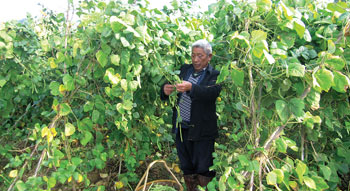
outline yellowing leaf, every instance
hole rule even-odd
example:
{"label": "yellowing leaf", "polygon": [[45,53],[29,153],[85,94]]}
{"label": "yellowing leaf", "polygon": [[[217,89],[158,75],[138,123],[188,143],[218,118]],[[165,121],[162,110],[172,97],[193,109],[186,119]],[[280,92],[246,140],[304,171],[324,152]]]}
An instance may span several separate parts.
{"label": "yellowing leaf", "polygon": [[68,182],[71,182],[72,181],[72,177],[71,175],[68,179]]}
{"label": "yellowing leaf", "polygon": [[78,183],[79,183],[83,181],[83,177],[80,173],[78,176]]}
{"label": "yellowing leaf", "polygon": [[59,87],[59,91],[61,94],[65,93],[63,92],[67,90],[66,89],[64,85],[62,83]]}
{"label": "yellowing leaf", "polygon": [[70,124],[72,123],[67,123],[65,126],[65,136],[71,136],[73,133],[74,135],[75,129],[74,125]]}
{"label": "yellowing leaf", "polygon": [[55,128],[51,128],[50,130],[54,138],[57,134],[57,130],[56,132]]}
{"label": "yellowing leaf", "polygon": [[44,137],[48,134],[49,130],[47,127],[44,127],[41,131],[41,136]]}
{"label": "yellowing leaf", "polygon": [[52,131],[48,131],[47,136],[47,140],[49,144],[53,139],[53,136],[51,132]]}
{"label": "yellowing leaf", "polygon": [[57,64],[55,62],[54,58],[50,57],[48,60],[48,62],[50,66],[52,69],[57,68]]}
{"label": "yellowing leaf", "polygon": [[174,166],[174,170],[176,173],[180,173],[180,169],[178,165],[176,165]]}
{"label": "yellowing leaf", "polygon": [[9,177],[13,178],[17,177],[18,171],[19,170],[12,170],[11,172],[10,170]]}
{"label": "yellowing leaf", "polygon": [[123,188],[124,185],[123,184],[121,181],[119,181],[115,183],[115,185],[116,189],[120,189]]}

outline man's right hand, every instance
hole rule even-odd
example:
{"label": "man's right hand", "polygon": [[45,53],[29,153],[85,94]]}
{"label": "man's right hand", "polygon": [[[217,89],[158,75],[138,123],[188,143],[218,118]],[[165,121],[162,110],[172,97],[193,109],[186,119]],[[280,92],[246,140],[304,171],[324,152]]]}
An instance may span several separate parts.
{"label": "man's right hand", "polygon": [[165,84],[163,90],[165,95],[169,96],[174,90],[174,85],[169,84]]}

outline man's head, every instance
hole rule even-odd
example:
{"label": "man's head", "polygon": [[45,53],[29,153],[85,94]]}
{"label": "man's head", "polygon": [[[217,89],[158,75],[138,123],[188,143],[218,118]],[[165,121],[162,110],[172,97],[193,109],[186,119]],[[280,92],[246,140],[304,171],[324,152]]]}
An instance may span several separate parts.
{"label": "man's head", "polygon": [[192,44],[192,56],[191,54],[192,60],[192,64],[195,70],[196,71],[200,71],[207,66],[212,57],[212,48],[210,44],[207,40],[202,39],[197,41]]}

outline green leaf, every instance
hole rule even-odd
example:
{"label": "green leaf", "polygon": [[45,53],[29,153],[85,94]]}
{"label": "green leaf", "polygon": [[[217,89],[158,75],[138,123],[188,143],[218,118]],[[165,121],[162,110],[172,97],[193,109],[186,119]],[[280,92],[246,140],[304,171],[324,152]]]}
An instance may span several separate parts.
{"label": "green leaf", "polygon": [[327,183],[326,183],[324,179],[318,176],[312,176],[312,178],[314,181],[316,185],[317,189],[318,190],[322,191],[328,189],[329,187]]}
{"label": "green leaf", "polygon": [[292,112],[295,117],[300,118],[298,117],[303,117],[305,113],[304,114],[304,110],[305,106],[304,101],[298,98],[292,98],[289,103],[289,108],[291,112]]}
{"label": "green leaf", "polygon": [[128,88],[127,81],[128,80],[122,79],[120,83],[121,83],[121,87],[122,87],[124,91],[127,91]]}
{"label": "green leaf", "polygon": [[64,104],[60,104],[60,111],[59,112],[61,116],[65,116],[69,114],[71,111],[71,107],[66,103],[62,103]]}
{"label": "green leaf", "polygon": [[61,62],[65,61],[65,57],[63,53],[61,52],[57,52],[56,55],[56,61],[57,63],[61,63]]}
{"label": "green leaf", "polygon": [[219,83],[218,84],[224,81],[229,74],[228,65],[226,65],[222,67],[219,75],[217,79],[217,82],[215,83]]}
{"label": "green leaf", "polygon": [[333,41],[332,40],[328,40],[328,51],[331,55],[332,54],[336,51],[336,47]]}
{"label": "green leaf", "polygon": [[70,136],[74,134],[75,132],[75,126],[73,124],[69,123],[68,123],[66,124],[65,125],[65,136]]}
{"label": "green leaf", "polygon": [[253,32],[252,30],[251,37],[251,42],[254,43],[255,43],[259,41],[266,40],[267,37],[267,33],[263,31],[259,30],[254,30]]}
{"label": "green leaf", "polygon": [[327,5],[327,9],[333,12],[337,11],[338,12],[342,14],[343,13],[347,12],[346,7],[347,9],[347,4],[344,2],[340,2],[336,3],[328,3]]}
{"label": "green leaf", "polygon": [[40,44],[41,44],[41,47],[43,51],[48,52],[50,49],[50,45],[48,41],[49,40],[42,40]]}
{"label": "green leaf", "polygon": [[132,110],[133,106],[133,102],[132,102],[129,100],[124,100],[123,107],[123,109],[127,110],[129,110],[127,111]]}
{"label": "green leaf", "polygon": [[27,185],[21,180],[19,180],[18,182],[17,180],[16,187],[18,190],[19,191],[26,191],[27,189]]}
{"label": "green leaf", "polygon": [[7,81],[5,79],[1,79],[0,82],[0,88],[1,88],[5,85]]}
{"label": "green leaf", "polygon": [[327,166],[321,165],[319,167],[322,172],[324,178],[329,181],[332,173],[331,169]]}
{"label": "green leaf", "polygon": [[297,165],[295,170],[298,176],[300,182],[302,183],[303,181],[303,176],[305,173],[307,169],[307,167],[303,162],[299,161]]}
{"label": "green leaf", "polygon": [[69,74],[65,74],[67,75],[64,75],[63,80],[63,82],[65,86],[66,90],[71,91],[75,89],[74,80]]}
{"label": "green leaf", "polygon": [[326,59],[325,60],[325,64],[330,68],[334,70],[341,70],[343,69],[345,65],[345,61],[340,57],[338,56],[328,55]]}
{"label": "green leaf", "polygon": [[301,63],[297,63],[293,62],[294,63],[288,63],[288,74],[291,76],[300,77],[304,77],[305,73],[305,66],[300,64]]}
{"label": "green leaf", "polygon": [[303,38],[304,37],[305,29],[305,24],[299,19],[294,19],[293,26],[294,24],[294,31],[295,29],[297,33],[300,38]]}
{"label": "green leaf", "polygon": [[119,66],[120,60],[120,59],[119,55],[116,55],[114,54],[110,56],[111,63],[114,65]]}
{"label": "green leaf", "polygon": [[267,183],[269,185],[273,185],[277,184],[277,174],[273,171],[272,171],[268,173],[266,177]]}
{"label": "green leaf", "polygon": [[334,76],[334,82],[332,86],[332,88],[338,92],[343,93],[345,93],[347,90],[350,84],[349,78],[345,75],[337,71],[335,71],[333,72]]}
{"label": "green leaf", "polygon": [[242,87],[244,83],[244,71],[236,68],[233,68],[231,72],[231,77],[233,80],[235,85],[236,84],[237,86],[241,86]]}
{"label": "green leaf", "polygon": [[287,145],[282,138],[280,138],[276,140],[275,143],[277,147],[277,150],[282,153],[286,153],[287,149]]}
{"label": "green leaf", "polygon": [[94,106],[94,103],[89,101],[87,101],[84,106],[83,108],[84,112],[87,112],[92,110]]}
{"label": "green leaf", "polygon": [[98,61],[102,67],[106,66],[108,62],[108,58],[106,54],[101,50],[100,50],[96,53],[96,57]]}
{"label": "green leaf", "polygon": [[56,183],[56,181],[55,177],[50,177],[48,180],[47,184],[48,188],[52,188],[55,187]]}
{"label": "green leaf", "polygon": [[116,33],[120,32],[120,31],[128,26],[124,21],[119,18],[115,16],[113,16],[110,18],[110,22],[112,30]]}
{"label": "green leaf", "polygon": [[93,110],[92,115],[92,121],[95,123],[97,123],[100,117],[100,112],[97,110]]}
{"label": "green leaf", "polygon": [[77,157],[73,157],[71,160],[73,165],[77,166],[82,163],[83,160]]}
{"label": "green leaf", "polygon": [[286,122],[289,119],[290,113],[288,109],[288,105],[285,101],[281,100],[277,100],[275,106],[278,114],[282,122]]}
{"label": "green leaf", "polygon": [[127,38],[121,37],[120,39],[123,46],[126,47],[130,47],[130,43],[125,39]]}
{"label": "green leaf", "polygon": [[289,49],[290,48],[293,47],[295,42],[296,37],[295,33],[282,33],[281,36],[281,42],[287,45]]}
{"label": "green leaf", "polygon": [[306,185],[308,187],[312,189],[316,189],[316,185],[314,180],[306,176],[302,177],[304,178],[304,182]]}
{"label": "green leaf", "polygon": [[127,50],[123,50],[121,54],[121,63],[123,66],[127,66],[129,65],[130,57],[130,52]]}
{"label": "green leaf", "polygon": [[102,43],[101,47],[103,52],[107,55],[109,55],[111,52],[111,47],[106,44],[107,43]]}
{"label": "green leaf", "polygon": [[279,169],[275,169],[271,172],[274,172],[277,176],[277,183],[282,183],[282,182],[284,178],[284,174],[283,170]]}
{"label": "green leaf", "polygon": [[333,79],[334,77],[332,72],[324,68],[319,70],[314,74],[314,75],[316,79],[317,83],[318,83],[320,88],[325,91],[328,92],[333,83]]}
{"label": "green leaf", "polygon": [[92,135],[89,131],[85,131],[84,133],[84,137],[82,137],[82,140],[81,138],[80,142],[83,146],[87,146],[85,145],[91,140],[93,136]]}
{"label": "green leaf", "polygon": [[50,90],[51,90],[50,93],[55,96],[60,95],[59,89],[60,83],[53,81],[52,81],[49,86]]}

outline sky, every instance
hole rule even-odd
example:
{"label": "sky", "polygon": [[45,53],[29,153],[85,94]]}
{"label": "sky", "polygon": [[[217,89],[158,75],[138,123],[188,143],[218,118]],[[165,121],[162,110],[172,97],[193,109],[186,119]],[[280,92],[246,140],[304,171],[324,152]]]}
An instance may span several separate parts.
{"label": "sky", "polygon": [[[43,8],[39,4],[43,5],[47,8],[56,12],[65,12],[67,9],[67,0],[0,0],[1,4],[0,9],[0,23],[5,22],[11,20],[20,20],[26,18],[27,13],[29,13],[33,16],[41,17],[41,12],[39,11]],[[172,0],[148,0],[150,3],[150,8],[162,8],[166,4],[168,5]],[[216,0],[198,0],[202,9],[200,10],[207,10],[207,6],[212,3],[216,2]],[[74,0],[76,8],[78,5],[78,0]]]}

